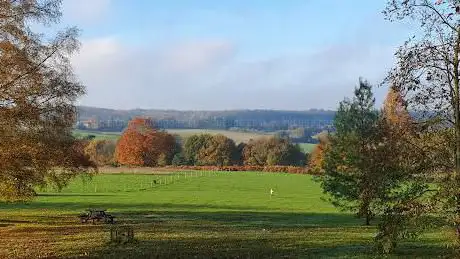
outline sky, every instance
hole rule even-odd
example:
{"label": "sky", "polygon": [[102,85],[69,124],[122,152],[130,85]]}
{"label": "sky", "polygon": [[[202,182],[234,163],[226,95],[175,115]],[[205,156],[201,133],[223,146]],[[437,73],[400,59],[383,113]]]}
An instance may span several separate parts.
{"label": "sky", "polygon": [[122,109],[226,110],[237,109],[282,109],[286,110],[327,109],[336,109],[340,101],[351,96],[360,76],[375,85],[375,92],[378,106],[382,102],[387,89],[378,86],[394,63],[394,52],[411,34],[410,24],[392,23],[385,20],[381,12],[384,8],[386,0],[315,0],[130,0],[64,0],[62,26],[75,25],[81,29],[81,49],[71,60],[79,80],[87,87],[87,94],[78,101],[80,105]]}

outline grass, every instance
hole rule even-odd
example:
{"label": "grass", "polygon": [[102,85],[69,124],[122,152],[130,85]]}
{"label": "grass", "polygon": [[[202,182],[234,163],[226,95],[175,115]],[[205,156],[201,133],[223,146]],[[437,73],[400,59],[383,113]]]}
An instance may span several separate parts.
{"label": "grass", "polygon": [[311,153],[315,147],[316,145],[317,144],[307,143],[300,143],[299,145],[301,149],[304,153]]}
{"label": "grass", "polygon": [[98,131],[82,130],[75,129],[73,132],[76,137],[85,137],[91,135],[95,136],[95,139],[101,139],[116,140],[120,137],[120,133],[118,132],[102,132]]}
{"label": "grass", "polygon": [[243,132],[224,130],[197,129],[169,129],[168,132],[172,134],[176,134],[180,136],[185,139],[186,138],[192,135],[199,134],[209,134],[214,135],[221,134],[228,137],[228,138],[233,139],[236,143],[247,142],[251,139],[255,139],[263,137],[265,137],[273,135],[272,133],[267,133],[247,132]]}
{"label": "grass", "polygon": [[[298,175],[244,172],[221,173],[213,172],[176,172],[169,175],[161,174],[104,174],[94,177],[92,181],[76,179],[60,193],[46,189],[33,202],[14,204],[0,204],[0,258],[40,257],[107,258],[331,258],[375,258],[371,243],[376,226],[367,227],[362,225],[362,221],[348,214],[340,212],[323,200],[319,185],[310,176]],[[77,217],[78,213],[90,207],[104,208],[117,217],[117,224],[131,224],[134,228],[136,243],[118,245],[110,244],[108,226],[100,224],[80,224]],[[392,258],[431,258],[449,254],[441,232],[429,234],[418,240],[403,243]],[[274,195],[270,198],[269,191],[273,187]]]}
{"label": "grass", "polygon": [[[178,135],[184,139],[192,135],[199,134],[209,134],[214,135],[221,134],[233,139],[236,143],[247,142],[251,139],[254,139],[262,137],[270,136],[272,134],[266,133],[268,134],[261,133],[247,132],[243,132],[224,130],[219,130],[197,129],[168,129],[167,132]],[[79,137],[82,137],[90,135],[94,135],[96,139],[108,139],[117,140],[121,133],[117,132],[104,132],[84,130],[74,130],[74,134]]]}

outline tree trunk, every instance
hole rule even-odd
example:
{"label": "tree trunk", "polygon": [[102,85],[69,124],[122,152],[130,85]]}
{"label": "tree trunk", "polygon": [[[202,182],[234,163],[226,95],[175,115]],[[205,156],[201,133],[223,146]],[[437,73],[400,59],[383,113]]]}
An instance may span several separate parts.
{"label": "tree trunk", "polygon": [[366,226],[369,226],[370,225],[371,217],[371,213],[369,209],[367,209],[366,218],[366,223],[365,221]]}
{"label": "tree trunk", "polygon": [[460,189],[459,191],[460,183],[460,116],[459,79],[459,63],[460,41],[460,25],[457,29],[457,37],[456,44],[454,50],[454,58],[453,62],[454,76],[454,96],[453,104],[455,120],[454,119],[455,137],[455,143],[456,147],[455,154],[455,171],[454,175],[456,198],[456,220],[455,222],[457,239],[460,241],[460,223],[458,219],[460,216]]}

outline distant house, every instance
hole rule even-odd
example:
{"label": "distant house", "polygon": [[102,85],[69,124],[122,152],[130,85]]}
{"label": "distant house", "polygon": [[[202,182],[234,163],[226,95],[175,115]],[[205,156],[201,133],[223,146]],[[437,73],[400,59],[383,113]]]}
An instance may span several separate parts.
{"label": "distant house", "polygon": [[98,124],[96,120],[95,119],[91,119],[89,120],[80,121],[77,123],[77,127],[79,128],[90,129],[96,129],[98,128]]}

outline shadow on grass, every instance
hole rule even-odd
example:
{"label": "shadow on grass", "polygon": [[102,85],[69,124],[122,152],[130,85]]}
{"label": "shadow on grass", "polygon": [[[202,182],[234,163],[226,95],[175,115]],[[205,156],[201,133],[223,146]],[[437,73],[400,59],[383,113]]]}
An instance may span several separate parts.
{"label": "shadow on grass", "polygon": [[[107,243],[92,248],[88,256],[81,258],[289,258],[376,258],[371,244],[374,227],[363,226],[363,221],[349,214],[331,213],[303,213],[276,211],[263,211],[257,207],[204,205],[160,203],[136,203],[132,204],[116,203],[85,203],[79,200],[74,203],[54,203],[34,201],[29,203],[15,204],[1,204],[0,212],[20,208],[27,212],[20,215],[16,222],[9,220],[0,220],[0,225],[27,222],[37,224],[15,230],[17,234],[34,232],[45,233],[50,236],[71,235],[77,238],[83,233],[101,233],[100,239],[86,241],[98,243],[108,241],[108,225],[98,226],[80,224],[79,220],[74,212],[97,206],[113,208],[107,212],[116,216],[117,224],[133,225],[137,239],[134,244],[116,245]],[[423,242],[419,243],[409,243],[398,248],[398,253],[394,256],[385,258],[437,258],[449,256],[449,250],[434,243]],[[57,208],[61,209],[49,217],[39,212]],[[77,250],[71,253],[77,255]]]}
{"label": "shadow on grass", "polygon": [[96,197],[109,196],[113,196],[115,195],[107,194],[84,194],[62,193],[40,193],[36,196],[41,197],[83,197]]}
{"label": "shadow on grass", "polygon": [[[64,216],[76,219],[79,213],[84,211],[89,208],[100,208],[107,209],[107,213],[115,216],[117,221],[132,224],[139,224],[155,222],[176,221],[211,221],[220,224],[236,226],[285,227],[341,227],[361,225],[363,221],[349,214],[333,213],[304,213],[276,211],[263,211],[267,208],[236,206],[197,205],[189,204],[183,204],[161,203],[157,204],[149,203],[142,204],[108,203],[85,203],[81,201],[66,203],[55,202],[51,203],[34,201],[29,203],[14,203],[0,204],[0,212],[5,211],[13,211],[19,208],[26,211],[31,209],[30,213],[25,212],[20,215],[20,219],[36,219],[32,222],[42,221],[42,223],[59,224],[56,221],[62,220]],[[57,209],[61,210],[55,214],[43,216],[40,211],[48,211]]]}

